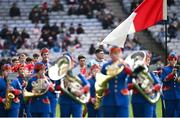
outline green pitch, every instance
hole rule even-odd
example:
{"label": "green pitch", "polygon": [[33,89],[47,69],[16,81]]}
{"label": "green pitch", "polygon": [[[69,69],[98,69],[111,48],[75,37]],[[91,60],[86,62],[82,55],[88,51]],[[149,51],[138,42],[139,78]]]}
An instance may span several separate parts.
{"label": "green pitch", "polygon": [[[159,118],[160,117],[161,118],[162,116],[162,110],[161,101],[160,99],[157,103],[156,109],[157,117]],[[60,117],[60,108],[58,103],[57,108],[56,117]],[[130,104],[130,117],[133,117],[132,108]]]}

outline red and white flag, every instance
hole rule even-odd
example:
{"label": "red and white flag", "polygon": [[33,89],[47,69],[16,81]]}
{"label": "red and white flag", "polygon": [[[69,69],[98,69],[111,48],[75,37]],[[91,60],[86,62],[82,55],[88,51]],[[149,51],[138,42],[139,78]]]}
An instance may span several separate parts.
{"label": "red and white flag", "polygon": [[167,18],[167,0],[144,0],[133,12],[128,18],[112,31],[102,42],[103,43],[118,46],[123,48],[128,34],[132,34],[133,33],[138,32],[154,25],[158,22],[162,20],[166,20]]}

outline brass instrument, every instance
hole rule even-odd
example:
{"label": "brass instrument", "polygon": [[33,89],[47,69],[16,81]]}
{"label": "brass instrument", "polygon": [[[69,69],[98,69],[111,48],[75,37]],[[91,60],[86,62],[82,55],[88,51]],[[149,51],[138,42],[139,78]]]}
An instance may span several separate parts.
{"label": "brass instrument", "polygon": [[144,51],[137,51],[139,52],[135,52],[128,56],[125,60],[125,62],[129,64],[130,68],[133,70],[138,69],[136,68],[140,67],[144,68],[141,72],[137,73],[137,77],[132,79],[132,83],[134,84],[136,89],[145,97],[145,99],[151,103],[155,103],[159,100],[160,96],[160,92],[154,91],[153,90],[154,81],[152,77],[148,72],[148,67],[143,63],[145,62],[147,57],[146,56],[146,52]]}
{"label": "brass instrument", "polygon": [[109,81],[114,77],[123,71],[124,67],[124,65],[119,63],[121,62],[120,61],[115,63],[114,63],[111,65],[107,67],[107,75],[105,75],[99,72],[97,73],[96,74],[95,79],[96,77],[95,88],[96,92],[96,96],[95,109],[98,109],[100,106],[101,101],[103,96],[104,96],[103,94],[105,89],[107,88],[108,82]]}
{"label": "brass instrument", "polygon": [[11,85],[11,81],[17,77],[17,74],[15,73],[9,73],[7,79],[7,86],[6,93],[5,104],[4,102],[5,105],[4,106],[5,110],[9,110],[11,107],[12,101],[15,97],[15,95],[8,89],[11,87],[10,83]]}
{"label": "brass instrument", "polygon": [[25,89],[23,91],[23,95],[25,100],[29,99],[28,98],[40,96],[44,94],[48,91],[50,85],[50,81],[46,78],[41,78],[43,79],[37,79],[37,80],[32,82],[32,91],[30,92]]}
{"label": "brass instrument", "polygon": [[[90,97],[90,93],[84,93],[84,94],[80,96],[76,96],[75,93],[76,92],[80,91],[83,86],[82,87],[82,82],[80,78],[76,75],[72,75],[74,74],[73,71],[74,70],[72,57],[69,55],[65,54],[57,60],[55,64],[49,68],[48,72],[49,78],[55,81],[58,80],[61,82],[61,88],[63,92],[64,92],[73,99],[79,102],[80,103],[84,104],[88,102]],[[77,74],[79,74],[78,72]]]}
{"label": "brass instrument", "polygon": [[173,80],[178,81],[179,81],[180,77],[178,75],[178,70],[180,69],[180,65],[175,65],[174,67],[173,65],[173,70],[172,71],[174,74],[175,75],[175,79]]}

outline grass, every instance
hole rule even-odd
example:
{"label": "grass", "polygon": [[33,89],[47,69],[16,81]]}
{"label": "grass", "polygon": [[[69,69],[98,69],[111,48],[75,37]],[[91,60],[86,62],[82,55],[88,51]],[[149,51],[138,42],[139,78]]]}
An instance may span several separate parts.
{"label": "grass", "polygon": [[[161,99],[157,102],[156,106],[157,104],[156,109],[156,113],[158,118],[162,118],[162,109],[161,105],[162,107],[161,103]],[[58,103],[56,110],[56,117],[60,117],[60,108]],[[131,104],[130,107],[130,117],[133,117],[132,108]]]}

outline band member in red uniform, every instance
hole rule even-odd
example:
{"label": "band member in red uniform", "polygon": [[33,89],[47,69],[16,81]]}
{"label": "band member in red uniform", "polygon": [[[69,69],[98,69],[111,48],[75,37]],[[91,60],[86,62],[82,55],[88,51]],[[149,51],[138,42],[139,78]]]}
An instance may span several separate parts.
{"label": "band member in red uniform", "polygon": [[17,72],[18,68],[20,64],[19,59],[17,58],[13,58],[12,61],[12,72]]}

